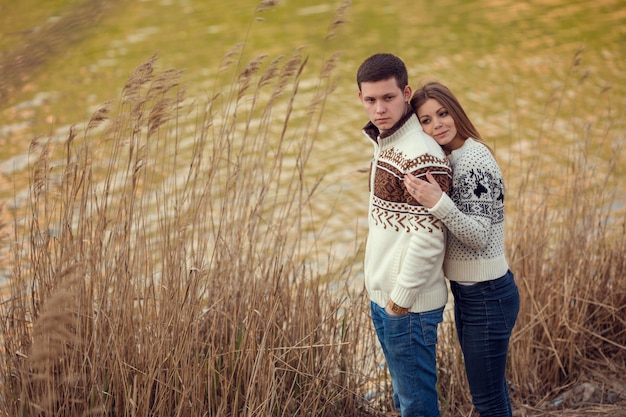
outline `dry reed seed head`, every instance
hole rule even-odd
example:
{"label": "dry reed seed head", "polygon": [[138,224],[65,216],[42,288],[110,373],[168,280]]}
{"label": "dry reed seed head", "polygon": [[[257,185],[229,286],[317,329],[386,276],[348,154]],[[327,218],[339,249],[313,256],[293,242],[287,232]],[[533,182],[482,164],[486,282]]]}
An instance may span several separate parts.
{"label": "dry reed seed head", "polygon": [[37,195],[46,187],[49,178],[50,164],[50,138],[46,142],[41,145],[40,152],[34,167],[33,189]]}
{"label": "dry reed seed head", "polygon": [[284,59],[284,55],[280,55],[272,60],[266,70],[261,76],[258,83],[258,87],[261,88],[267,85],[277,76],[278,72],[278,64]]}
{"label": "dry reed seed head", "polygon": [[72,184],[72,179],[76,178],[76,173],[78,170],[78,163],[75,161],[68,161],[63,173],[62,182],[62,187],[65,191]]}
{"label": "dry reed seed head", "polygon": [[241,42],[232,46],[229,51],[225,54],[219,67],[217,72],[222,72],[226,70],[236,61],[234,58],[239,56],[245,43]]}
{"label": "dry reed seed head", "polygon": [[289,83],[294,75],[300,75],[300,74],[306,63],[306,59],[303,63],[302,57],[299,55],[294,55],[288,60],[282,68],[277,86],[273,92],[272,99],[282,94],[285,88]]}
{"label": "dry reed seed head", "polygon": [[334,16],[334,19],[331,23],[327,32],[326,40],[327,40],[335,36],[339,27],[349,21],[344,17],[347,11],[351,4],[351,1],[344,1],[338,8]]}
{"label": "dry reed seed head", "polygon": [[590,71],[589,70],[585,70],[585,71],[581,77],[580,76],[579,83],[583,83],[589,76],[590,75]]}
{"label": "dry reed seed head", "polygon": [[[144,143],[144,145],[138,147],[135,154],[135,161],[133,171],[134,180],[138,180],[137,176],[143,169],[147,163],[147,147]],[[141,184],[141,182],[134,181],[132,186],[136,186]]]}
{"label": "dry reed seed head", "polygon": [[582,56],[585,48],[581,45],[577,50],[575,54],[574,55],[573,62],[573,66],[575,66],[579,64],[582,60]]}
{"label": "dry reed seed head", "polygon": [[209,100],[206,104],[204,108],[204,113],[202,133],[203,135],[207,129],[214,125],[214,115],[213,111],[214,105],[217,99],[220,95],[219,93],[215,93]]}
{"label": "dry reed seed head", "polygon": [[41,145],[41,139],[43,139],[39,136],[35,136],[31,141],[29,145],[29,153],[34,153]]}
{"label": "dry reed seed head", "polygon": [[341,19],[337,19],[333,21],[329,27],[328,33],[325,39],[329,39],[335,36],[336,35],[336,31],[342,24],[347,23],[347,20]]}
{"label": "dry reed seed head", "polygon": [[[142,97],[139,90],[135,99],[135,104],[132,108],[131,113],[137,120],[139,126],[143,126],[143,115],[142,113],[147,102],[158,100],[158,96],[162,96],[180,85],[180,79],[183,71],[170,69],[164,71],[156,77],[148,89],[146,95]],[[178,90],[176,103],[181,102],[185,99],[180,97],[182,91],[184,97],[185,88]],[[150,120],[146,123],[150,124]]]}
{"label": "dry reed seed head", "polygon": [[164,124],[177,116],[178,112],[182,107],[182,103],[185,98],[185,88],[178,90],[174,97],[169,97],[165,96],[160,98],[153,106],[148,117],[148,134],[152,134]]}
{"label": "dry reed seed head", "polygon": [[123,89],[122,98],[122,102],[127,103],[135,101],[139,96],[141,88],[152,79],[154,71],[154,63],[157,58],[155,53],[150,59],[137,67],[129,78]]}
{"label": "dry reed seed head", "polygon": [[[319,107],[332,92],[334,92],[337,87],[337,83],[333,82],[325,87],[323,90],[317,90],[308,107],[307,108],[307,115],[312,116],[319,108]],[[314,132],[317,128],[317,126],[314,126]]]}
{"label": "dry reed seed head", "polygon": [[146,95],[149,101],[150,100],[161,94],[164,94],[171,90],[180,85],[180,81],[181,77],[183,71],[173,69],[169,69],[159,73],[151,84]]}
{"label": "dry reed seed head", "polygon": [[255,11],[257,13],[261,13],[277,5],[278,2],[275,0],[264,0],[260,2]]}
{"label": "dry reed seed head", "polygon": [[43,366],[45,368],[49,363],[49,359],[58,360],[65,352],[65,347],[77,341],[76,331],[78,327],[79,307],[79,299],[76,295],[76,284],[81,285],[78,276],[79,269],[78,265],[72,265],[56,275],[54,284],[58,288],[53,288],[49,296],[42,300],[41,314],[33,321],[33,338],[32,353],[30,357],[33,367]]}
{"label": "dry reed seed head", "polygon": [[[71,159],[71,145],[76,135],[75,129],[75,125],[71,125],[69,130],[67,139],[66,140],[66,161],[69,166]],[[67,172],[67,167],[66,170]]]}
{"label": "dry reed seed head", "polygon": [[100,106],[92,116],[89,121],[87,126],[87,130],[89,130],[97,127],[103,122],[109,119],[110,107],[111,101],[107,101]]}
{"label": "dry reed seed head", "polygon": [[267,55],[259,55],[250,62],[248,64],[240,74],[238,82],[239,84],[238,101],[242,98],[246,91],[249,87],[252,76],[258,72],[263,62]]}
{"label": "dry reed seed head", "polygon": [[309,57],[307,54],[306,59],[305,57],[303,61],[301,58],[297,65],[297,76],[300,77],[308,61]]}
{"label": "dry reed seed head", "polygon": [[172,119],[175,114],[174,110],[177,109],[173,106],[179,101],[176,99],[168,97],[164,97],[156,102],[148,118],[148,135],[152,134],[168,121]]}
{"label": "dry reed seed head", "polygon": [[331,74],[336,67],[339,59],[342,54],[342,52],[338,51],[332,54],[330,58],[327,59],[324,63],[320,76],[323,79],[330,77]]}
{"label": "dry reed seed head", "polygon": [[123,135],[124,129],[126,125],[125,120],[125,113],[112,118],[111,123],[106,127],[105,131],[102,136],[104,142],[108,142],[113,140],[117,138],[117,139],[121,139]]}
{"label": "dry reed seed head", "polygon": [[141,97],[141,99],[139,99],[140,95],[137,95],[135,99],[134,101],[133,99],[134,104],[132,105],[130,115],[136,118],[136,123],[141,127],[144,114],[143,116],[143,110],[144,106],[148,100],[147,97]]}
{"label": "dry reed seed head", "polygon": [[73,141],[76,136],[76,125],[75,125],[70,126],[70,127],[66,141],[69,144]]}
{"label": "dry reed seed head", "polygon": [[291,77],[299,71],[300,65],[302,61],[302,57],[298,54],[296,54],[289,59],[283,67],[281,73],[281,77]]}
{"label": "dry reed seed head", "polygon": [[267,56],[267,55],[263,54],[257,56],[251,61],[248,64],[244,69],[239,76],[239,80],[251,78],[254,74],[258,72],[261,65]]}
{"label": "dry reed seed head", "polygon": [[324,99],[327,96],[324,94],[319,93],[315,94],[306,110],[306,114],[310,117],[312,115],[316,113],[319,108],[320,104]]}

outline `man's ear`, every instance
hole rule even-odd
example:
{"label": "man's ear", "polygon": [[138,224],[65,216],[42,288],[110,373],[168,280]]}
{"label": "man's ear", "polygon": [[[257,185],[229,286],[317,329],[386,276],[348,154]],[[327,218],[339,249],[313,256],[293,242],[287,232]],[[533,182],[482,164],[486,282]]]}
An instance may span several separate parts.
{"label": "man's ear", "polygon": [[360,90],[358,93],[359,100],[362,102],[363,101],[362,97],[362,93]]}
{"label": "man's ear", "polygon": [[409,102],[411,97],[412,91],[411,87],[408,85],[406,85],[404,89],[404,96],[405,100],[407,103]]}

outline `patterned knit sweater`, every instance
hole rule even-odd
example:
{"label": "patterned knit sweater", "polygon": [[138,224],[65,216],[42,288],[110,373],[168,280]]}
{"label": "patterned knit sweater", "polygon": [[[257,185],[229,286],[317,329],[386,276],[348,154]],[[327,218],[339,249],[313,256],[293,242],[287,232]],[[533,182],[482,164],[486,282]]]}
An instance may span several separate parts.
{"label": "patterned knit sweater", "polygon": [[445,274],[448,279],[461,282],[475,282],[491,280],[503,276],[508,270],[504,244],[504,191],[502,174],[495,159],[485,146],[469,138],[462,147],[454,151],[448,156],[453,172],[453,181],[451,197],[444,194],[437,204],[429,212],[442,221],[448,229],[448,236],[444,269]]}
{"label": "patterned knit sweater", "polygon": [[441,147],[429,136],[424,133],[415,114],[411,110],[392,129],[379,136],[378,130],[371,122],[362,130],[373,143],[374,151],[370,174],[370,196],[368,221],[369,229],[364,262],[365,285],[371,300],[384,308],[390,299],[413,312],[429,311],[444,306],[447,300],[448,293],[443,272],[443,261],[445,254],[445,227],[409,194],[404,185],[404,174],[408,172],[423,178],[428,170],[433,174],[444,191],[448,192],[451,181],[451,169]]}

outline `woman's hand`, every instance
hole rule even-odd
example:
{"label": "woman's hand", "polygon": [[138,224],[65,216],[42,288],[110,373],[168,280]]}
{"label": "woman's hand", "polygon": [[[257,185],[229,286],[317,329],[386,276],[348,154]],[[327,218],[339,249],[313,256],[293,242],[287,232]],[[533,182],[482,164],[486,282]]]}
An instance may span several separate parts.
{"label": "woman's hand", "polygon": [[430,209],[435,206],[440,199],[443,193],[439,185],[430,172],[427,172],[426,177],[428,181],[421,180],[409,173],[405,174],[404,179],[404,184],[409,193],[423,206]]}

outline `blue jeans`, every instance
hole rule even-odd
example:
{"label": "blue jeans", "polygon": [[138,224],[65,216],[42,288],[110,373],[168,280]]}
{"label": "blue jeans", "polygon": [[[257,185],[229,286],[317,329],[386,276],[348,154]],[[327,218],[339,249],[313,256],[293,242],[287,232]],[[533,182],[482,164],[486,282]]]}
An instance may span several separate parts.
{"label": "blue jeans", "polygon": [[402,417],[439,417],[437,382],[436,361],[437,327],[443,318],[443,308],[423,313],[409,313],[399,316],[392,316],[386,313],[385,309],[371,301],[371,311],[373,323],[384,354],[391,377],[394,391],[394,403],[400,412]]}
{"label": "blue jeans", "polygon": [[467,286],[451,281],[451,290],[454,297],[454,309],[457,334],[464,357],[465,367],[474,406],[481,417],[512,416],[512,411],[505,374],[509,341],[520,307],[520,297],[512,272],[508,271],[505,275],[497,279]]}

